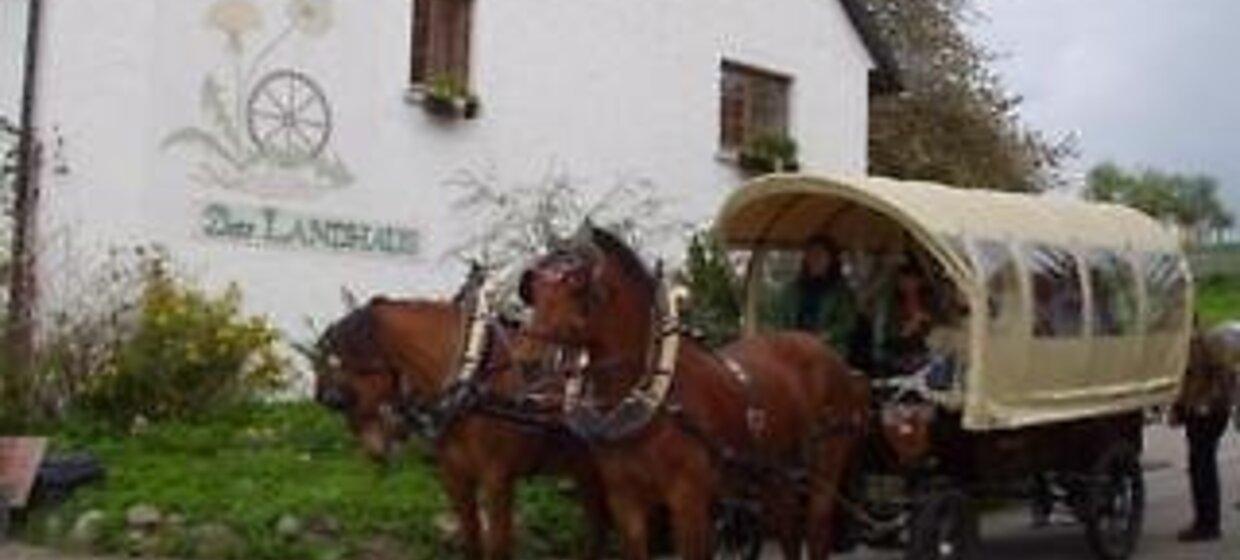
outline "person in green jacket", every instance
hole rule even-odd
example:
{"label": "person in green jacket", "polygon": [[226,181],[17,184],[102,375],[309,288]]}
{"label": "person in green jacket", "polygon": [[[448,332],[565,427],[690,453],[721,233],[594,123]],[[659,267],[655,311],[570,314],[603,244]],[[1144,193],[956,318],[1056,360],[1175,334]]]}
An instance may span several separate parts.
{"label": "person in green jacket", "polygon": [[844,276],[838,251],[826,239],[815,239],[810,242],[803,253],[800,273],[790,288],[795,307],[791,323],[797,329],[819,334],[826,343],[846,357],[853,342],[853,332],[857,324],[857,307],[853,292]]}

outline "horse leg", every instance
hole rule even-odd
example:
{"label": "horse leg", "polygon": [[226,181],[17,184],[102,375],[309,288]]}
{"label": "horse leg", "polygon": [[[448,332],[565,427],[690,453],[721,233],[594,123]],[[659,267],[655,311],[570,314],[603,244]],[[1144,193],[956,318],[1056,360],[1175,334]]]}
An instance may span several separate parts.
{"label": "horse leg", "polygon": [[700,491],[680,492],[668,504],[671,515],[677,550],[682,560],[710,560],[713,553],[712,547],[713,533],[711,506],[713,502],[709,492]]}
{"label": "horse leg", "polygon": [[608,485],[608,501],[611,518],[614,522],[616,530],[620,538],[621,552],[624,560],[649,560],[648,509],[640,500],[623,497],[624,491],[614,491],[614,485]]}
{"label": "horse leg", "polygon": [[459,524],[459,534],[462,544],[465,558],[469,560],[478,560],[482,558],[482,550],[480,537],[479,514],[477,499],[477,486],[473,478],[463,473],[458,469],[451,469],[444,466],[442,470],[441,478]]}
{"label": "horse leg", "polygon": [[483,541],[486,560],[509,560],[513,553],[512,531],[514,478],[508,473],[491,473],[483,483],[483,514],[487,523]]}
{"label": "horse leg", "polygon": [[600,560],[605,552],[606,536],[609,520],[609,514],[605,488],[597,472],[592,465],[587,465],[577,477],[577,489],[586,521],[586,533],[583,554],[584,560]]}
{"label": "horse leg", "polygon": [[831,447],[820,454],[820,461],[815,472],[811,474],[809,504],[808,508],[806,533],[808,537],[810,557],[817,559],[828,559],[832,550],[835,530],[834,518],[837,502],[839,498],[847,464],[846,458],[854,447],[854,441],[843,441],[838,439],[827,443]]}
{"label": "horse leg", "polygon": [[802,521],[802,506],[800,497],[795,490],[793,485],[777,484],[766,490],[767,496],[764,500],[762,514],[766,527],[778,540],[781,551],[786,560],[800,560],[804,536],[804,525]]}

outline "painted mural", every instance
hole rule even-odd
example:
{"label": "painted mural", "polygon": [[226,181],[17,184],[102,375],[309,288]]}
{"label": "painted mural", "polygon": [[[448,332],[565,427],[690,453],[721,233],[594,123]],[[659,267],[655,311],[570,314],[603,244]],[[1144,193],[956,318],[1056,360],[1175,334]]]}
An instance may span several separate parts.
{"label": "painted mural", "polygon": [[312,41],[325,35],[333,25],[333,5],[331,0],[290,0],[284,4],[249,0],[216,0],[207,11],[205,23],[220,33],[228,59],[227,69],[206,74],[199,92],[200,123],[175,129],[163,139],[163,148],[183,150],[194,157],[190,179],[204,187],[247,192],[265,197],[306,198],[346,187],[355,181],[346,164],[332,149],[333,113],[326,90],[311,76],[300,69],[270,66],[271,56],[296,41]]}

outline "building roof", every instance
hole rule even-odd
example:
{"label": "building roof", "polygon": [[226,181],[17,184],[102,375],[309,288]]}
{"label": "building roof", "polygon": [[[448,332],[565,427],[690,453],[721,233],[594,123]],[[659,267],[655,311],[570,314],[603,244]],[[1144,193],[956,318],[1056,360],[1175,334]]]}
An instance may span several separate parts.
{"label": "building roof", "polygon": [[901,90],[902,86],[899,69],[892,49],[882,36],[864,0],[841,0],[844,10],[877,65],[871,75],[871,88],[873,94],[884,94],[895,93]]}

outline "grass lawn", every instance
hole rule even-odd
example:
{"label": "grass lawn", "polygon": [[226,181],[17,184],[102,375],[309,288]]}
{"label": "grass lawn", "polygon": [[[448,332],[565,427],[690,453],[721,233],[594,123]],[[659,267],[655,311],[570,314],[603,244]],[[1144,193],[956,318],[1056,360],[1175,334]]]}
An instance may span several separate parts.
{"label": "grass lawn", "polygon": [[1240,320],[1240,277],[1230,276],[1214,276],[1201,279],[1198,284],[1196,307],[1201,319],[1205,325],[1212,325],[1225,320],[1236,319]]}
{"label": "grass lawn", "polygon": [[[367,461],[357,451],[340,418],[311,403],[254,406],[217,414],[200,422],[155,424],[131,436],[86,423],[72,423],[53,434],[56,448],[91,450],[99,455],[108,468],[107,482],[80,489],[68,503],[54,509],[33,512],[24,528],[27,540],[53,545],[62,544],[75,519],[90,509],[102,511],[106,517],[96,551],[130,553],[137,546],[125,527],[125,510],[137,504],[151,504],[164,513],[184,517],[183,528],[222,522],[238,537],[238,549],[227,556],[250,559],[377,557],[371,548],[377,538],[399,552],[379,557],[435,558],[456,556],[437,530],[434,519],[447,508],[431,463],[411,452],[402,464],[383,469]],[[521,493],[521,557],[537,558],[568,554],[579,532],[578,509],[548,482],[526,484]],[[154,553],[185,558],[196,554],[191,530],[170,530],[155,541]],[[314,539],[281,537],[276,524],[284,515],[296,516],[305,526],[338,527]]]}

